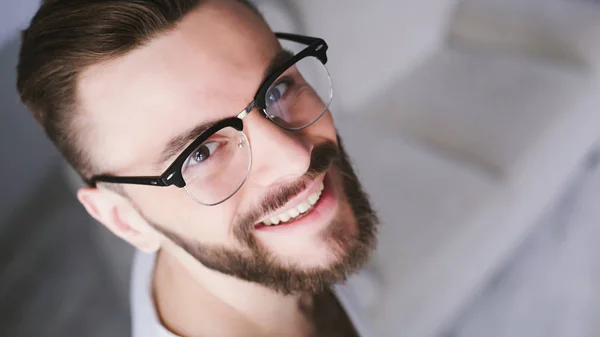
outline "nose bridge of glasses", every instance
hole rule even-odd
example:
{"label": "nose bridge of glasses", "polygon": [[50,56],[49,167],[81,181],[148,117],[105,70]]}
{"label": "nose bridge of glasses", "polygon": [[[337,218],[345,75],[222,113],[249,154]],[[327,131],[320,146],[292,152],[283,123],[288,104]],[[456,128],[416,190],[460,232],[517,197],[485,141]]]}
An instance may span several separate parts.
{"label": "nose bridge of glasses", "polygon": [[246,117],[256,106],[254,101],[253,101],[243,110],[237,115],[237,118],[242,119]]}

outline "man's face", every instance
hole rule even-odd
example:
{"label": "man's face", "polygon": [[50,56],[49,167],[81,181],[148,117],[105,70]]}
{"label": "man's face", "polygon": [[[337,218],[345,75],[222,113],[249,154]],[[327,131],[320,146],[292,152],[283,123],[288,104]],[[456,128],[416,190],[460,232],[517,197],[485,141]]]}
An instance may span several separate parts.
{"label": "man's face", "polygon": [[[252,166],[244,185],[228,200],[216,206],[198,205],[182,188],[123,185],[126,194],[141,215],[168,240],[183,248],[206,267],[267,286],[282,292],[315,291],[333,282],[341,281],[365,261],[374,243],[376,218],[352,170],[337,136],[331,114],[328,110],[315,124],[299,131],[285,131],[255,110],[243,119],[245,133],[251,146]],[[177,156],[160,162],[160,153],[174,139],[204,123],[236,116],[252,100],[268,66],[281,48],[271,31],[255,13],[234,1],[210,1],[190,13],[171,31],[153,39],[146,45],[122,57],[89,68],[80,78],[78,98],[84,112],[85,147],[90,149],[95,162],[111,174],[121,176],[155,176],[161,174]],[[288,219],[276,226],[264,225],[274,218]]]}

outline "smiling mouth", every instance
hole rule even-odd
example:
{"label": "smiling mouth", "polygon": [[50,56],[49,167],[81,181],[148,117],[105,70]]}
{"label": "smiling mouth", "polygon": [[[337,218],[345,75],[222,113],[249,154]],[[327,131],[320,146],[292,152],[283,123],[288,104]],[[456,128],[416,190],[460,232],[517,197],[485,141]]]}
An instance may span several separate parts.
{"label": "smiling mouth", "polygon": [[318,188],[304,200],[300,201],[297,205],[288,209],[288,210],[271,216],[261,222],[256,226],[267,226],[271,227],[283,225],[290,222],[300,219],[305,216],[309,214],[314,208],[320,199],[324,188],[324,182],[321,182]]}

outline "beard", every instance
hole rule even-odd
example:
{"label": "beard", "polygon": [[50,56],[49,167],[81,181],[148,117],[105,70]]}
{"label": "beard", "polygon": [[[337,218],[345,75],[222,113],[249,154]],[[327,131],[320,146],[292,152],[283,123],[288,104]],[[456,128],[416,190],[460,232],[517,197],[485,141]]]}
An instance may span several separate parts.
{"label": "beard", "polygon": [[[265,196],[260,204],[252,211],[237,218],[233,228],[234,237],[241,247],[237,249],[221,246],[203,244],[172,232],[159,225],[153,225],[175,244],[179,246],[204,266],[215,271],[264,286],[283,294],[319,293],[328,289],[335,284],[344,283],[349,276],[357,272],[368,260],[376,244],[376,234],[379,222],[375,212],[355,173],[338,134],[338,144],[329,141],[316,145],[311,154],[311,161],[309,169],[299,181],[293,184],[279,188]],[[308,184],[333,167],[339,178],[341,191],[337,191],[340,201],[340,206],[344,203],[348,204],[350,211],[345,214],[338,214],[320,235],[334,254],[334,261],[329,266],[306,268],[289,263],[285,264],[259,242],[253,232],[254,226],[260,218],[279,209],[300,192],[304,190]],[[342,212],[346,207],[339,207],[338,212]]]}

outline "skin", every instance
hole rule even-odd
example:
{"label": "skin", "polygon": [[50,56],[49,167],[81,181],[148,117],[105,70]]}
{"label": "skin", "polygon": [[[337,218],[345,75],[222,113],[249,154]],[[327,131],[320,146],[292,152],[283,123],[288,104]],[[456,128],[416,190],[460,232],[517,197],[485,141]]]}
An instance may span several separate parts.
{"label": "skin", "polygon": [[[164,326],[182,336],[220,335],[225,336],[254,335],[305,336],[310,334],[309,324],[298,308],[300,294],[282,294],[264,286],[220,273],[206,267],[157,229],[157,223],[176,235],[204,244],[242,250],[240,242],[234,238],[232,224],[257,207],[257,201],[281,187],[294,183],[303,177],[311,163],[311,153],[317,144],[338,141],[331,113],[327,113],[312,126],[297,132],[286,131],[254,111],[242,121],[252,149],[252,169],[244,186],[228,201],[217,206],[208,207],[197,204],[181,188],[123,185],[126,196],[101,185],[97,188],[81,188],[77,197],[91,215],[119,237],[146,253],[159,252],[153,283],[155,302]],[[184,17],[177,27],[124,56],[91,67],[82,74],[78,83],[78,102],[83,115],[79,122],[85,131],[84,145],[104,172],[122,176],[143,176],[160,174],[171,162],[157,163],[161,151],[171,139],[208,120],[216,120],[234,116],[250,102],[270,62],[280,48],[277,40],[265,23],[250,10],[234,1],[208,1]],[[300,269],[326,268],[340,260],[338,249],[318,231],[300,229],[290,236],[288,231],[255,232],[256,240],[283,266],[290,265]],[[331,179],[336,200],[328,217],[320,219],[325,230],[333,218],[345,218],[343,231],[351,237],[358,235],[357,222],[342,192],[340,173],[334,167],[327,172]]]}

